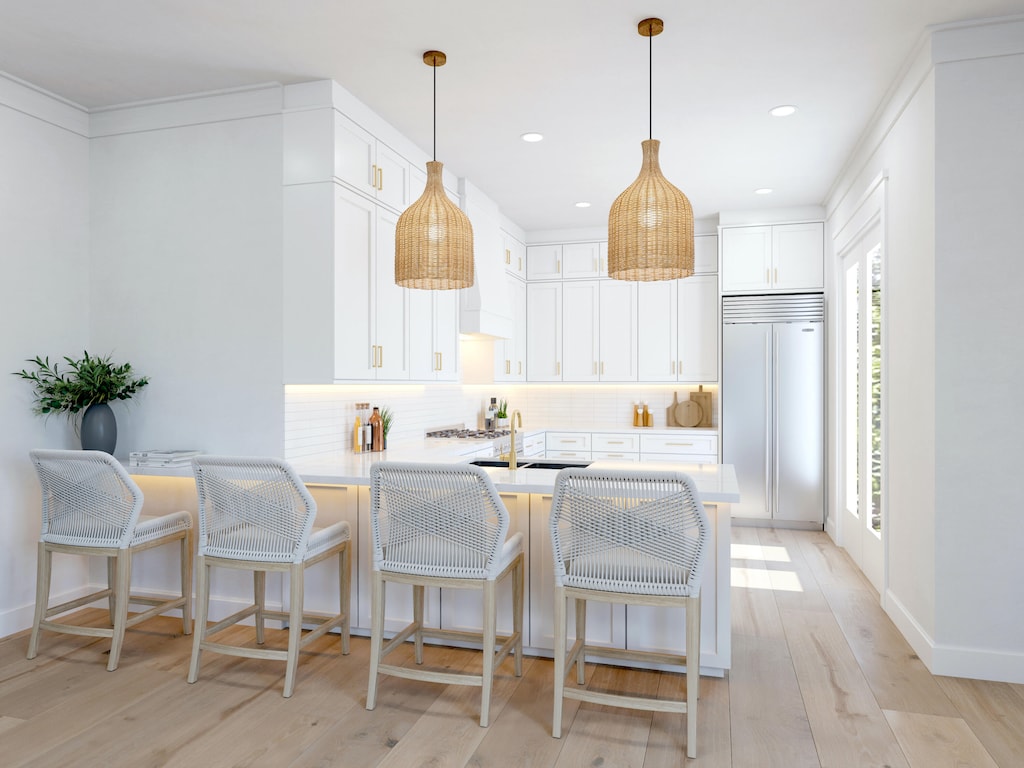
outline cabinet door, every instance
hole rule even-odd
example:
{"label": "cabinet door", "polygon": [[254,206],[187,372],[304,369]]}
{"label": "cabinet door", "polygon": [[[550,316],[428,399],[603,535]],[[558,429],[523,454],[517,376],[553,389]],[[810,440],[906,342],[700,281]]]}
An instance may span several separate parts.
{"label": "cabinet door", "polygon": [[[411,180],[409,163],[402,156],[386,145],[378,142],[376,148],[375,168],[376,172],[376,196],[378,201],[400,212],[404,211],[412,201],[410,184]],[[417,195],[423,191],[421,188]]]}
{"label": "cabinet door", "polygon": [[[481,590],[467,589],[441,589],[441,628],[478,633],[482,632],[483,594]],[[529,645],[530,549],[530,514],[528,494],[502,493],[500,498],[509,514],[508,537],[521,532],[524,538],[524,623],[523,632],[524,644]],[[512,610],[512,578],[508,577],[499,583],[497,591],[497,613],[496,626],[498,635],[508,635],[513,631]]]}
{"label": "cabinet door", "polygon": [[376,140],[370,133],[339,113],[335,113],[334,134],[335,139],[334,152],[334,173],[337,178],[357,190],[372,197],[376,196],[375,164],[376,160]]}
{"label": "cabinet door", "polygon": [[504,255],[504,262],[506,271],[520,278],[525,278],[526,274],[526,246],[515,238],[507,233],[503,233],[505,246]]}
{"label": "cabinet door", "polygon": [[527,369],[530,381],[562,381],[561,363],[562,349],[562,283],[537,283],[527,285],[527,333],[529,341],[527,349]]}
{"label": "cabinet door", "polygon": [[694,273],[699,274],[718,273],[718,239],[716,235],[695,236]]}
{"label": "cabinet door", "polygon": [[562,257],[562,245],[545,245],[541,246],[527,246],[527,276],[529,280],[554,279],[561,279]]}
{"label": "cabinet door", "polygon": [[697,275],[679,281],[678,314],[679,363],[677,370],[679,380],[689,382],[713,382],[718,380],[718,354],[719,309],[717,275]]}
{"label": "cabinet door", "polygon": [[772,266],[772,227],[768,226],[725,228],[721,230],[722,242],[722,261],[721,270],[723,291],[765,290],[771,288]]}
{"label": "cabinet door", "polygon": [[[443,381],[459,381],[459,292],[455,290],[433,291],[434,297],[434,350],[437,354],[437,364],[436,379]],[[410,324],[415,323],[414,318]]]}
{"label": "cabinet door", "polygon": [[600,349],[598,373],[601,381],[637,381],[637,284],[615,280],[599,282],[599,345]]}
{"label": "cabinet door", "polygon": [[511,279],[511,296],[514,326],[514,335],[511,341],[511,351],[510,380],[522,382],[527,380],[527,347],[528,341],[527,318],[527,299],[526,284],[519,279]]}
{"label": "cabinet door", "polygon": [[[530,568],[531,590],[530,613],[530,646],[539,649],[554,649],[553,599],[554,595],[553,551],[550,532],[551,495],[534,494],[530,498],[530,539],[531,561]],[[587,640],[589,644],[621,647],[625,645],[625,605],[593,601],[588,603],[587,618]],[[568,637],[570,641],[575,638],[575,613],[568,609]]]}
{"label": "cabinet door", "polygon": [[408,290],[395,284],[394,270],[395,231],[398,214],[375,205],[376,212],[375,273],[375,302],[374,309],[376,356],[376,379],[409,379],[409,357],[406,337],[408,325]]}
{"label": "cabinet door", "polygon": [[562,359],[564,366],[562,379],[566,381],[583,382],[599,380],[599,355],[598,342],[599,314],[599,283],[595,281],[567,282],[562,285],[563,316],[562,333]]}
{"label": "cabinet door", "polygon": [[677,357],[677,281],[657,281],[638,283],[637,312],[637,333],[638,379],[645,382],[676,381]]}
{"label": "cabinet door", "polygon": [[587,278],[595,278],[601,275],[600,243],[575,243],[562,245],[562,277],[566,279]]}
{"label": "cabinet door", "polygon": [[435,380],[437,373],[437,357],[434,341],[434,291],[408,289],[410,323],[409,324],[408,340],[410,353],[410,379],[417,381]]}
{"label": "cabinet door", "polygon": [[334,318],[335,326],[334,373],[335,379],[373,379],[376,375],[376,347],[374,324],[372,314],[374,310],[374,265],[376,254],[376,205],[370,200],[338,185],[335,191],[334,226],[334,250],[336,266],[334,276]]}
{"label": "cabinet door", "polygon": [[824,229],[822,223],[813,222],[803,224],[777,225],[773,227],[773,284],[775,289],[790,290],[823,289],[823,268]]}

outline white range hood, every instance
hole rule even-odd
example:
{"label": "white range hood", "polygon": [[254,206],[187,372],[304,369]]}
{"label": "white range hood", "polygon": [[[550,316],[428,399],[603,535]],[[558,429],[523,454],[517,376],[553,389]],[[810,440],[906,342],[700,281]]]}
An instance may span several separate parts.
{"label": "white range hood", "polygon": [[475,269],[474,285],[460,291],[460,330],[461,334],[506,338],[512,337],[514,330],[514,323],[503,257],[504,242],[500,225],[501,215],[495,203],[470,182],[463,178],[459,182],[460,201],[462,210],[466,212],[473,226]]}

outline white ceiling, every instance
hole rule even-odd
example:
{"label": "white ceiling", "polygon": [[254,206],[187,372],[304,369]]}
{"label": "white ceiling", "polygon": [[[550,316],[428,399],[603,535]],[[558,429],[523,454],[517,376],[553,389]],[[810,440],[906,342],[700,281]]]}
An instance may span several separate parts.
{"label": "white ceiling", "polygon": [[[422,52],[433,47],[447,52],[449,64],[438,71],[438,158],[455,174],[469,177],[496,201],[506,215],[527,230],[603,226],[613,198],[635,178],[640,166],[640,142],[648,136],[648,40],[638,35],[635,24],[649,15],[664,18],[665,32],[653,40],[653,137],[662,140],[661,161],[665,175],[688,195],[699,218],[727,211],[820,204],[872,115],[929,25],[1024,12],[1024,0],[649,0],[641,3],[622,0],[277,0],[0,0],[0,69],[89,109],[268,82],[338,81],[426,151],[431,149],[431,70],[422,63]],[[801,107],[796,116],[782,120],[768,117],[768,108],[787,102]],[[545,141],[528,145],[518,138],[525,131],[542,131]],[[772,196],[754,196],[759,187],[774,188]],[[581,199],[593,203],[589,210],[573,207]]]}

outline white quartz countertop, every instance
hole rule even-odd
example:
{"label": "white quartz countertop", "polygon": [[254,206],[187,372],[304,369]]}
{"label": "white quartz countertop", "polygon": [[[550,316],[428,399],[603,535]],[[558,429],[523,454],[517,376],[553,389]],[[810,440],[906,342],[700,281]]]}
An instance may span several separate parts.
{"label": "white quartz countertop", "polygon": [[[369,485],[371,465],[380,461],[401,461],[447,463],[462,463],[472,460],[465,455],[466,447],[449,441],[425,440],[409,442],[380,453],[345,453],[290,460],[304,482],[311,484],[338,485]],[[741,499],[733,465],[657,461],[636,463],[607,460],[595,460],[589,465],[594,468],[610,468],[681,471],[693,477],[703,500],[710,503],[735,503]],[[522,468],[515,470],[504,468],[486,468],[497,489],[504,492],[551,494],[558,470],[538,468]],[[138,475],[191,476],[191,467],[169,468],[127,467],[129,473]]]}

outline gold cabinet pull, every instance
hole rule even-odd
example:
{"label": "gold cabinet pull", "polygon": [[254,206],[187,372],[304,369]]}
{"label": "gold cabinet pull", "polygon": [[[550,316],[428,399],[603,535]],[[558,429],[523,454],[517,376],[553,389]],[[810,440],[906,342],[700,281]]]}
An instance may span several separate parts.
{"label": "gold cabinet pull", "polygon": [[685,443],[670,442],[665,445],[676,447],[692,447],[693,443],[689,442]]}
{"label": "gold cabinet pull", "polygon": [[774,281],[777,285],[778,281],[778,270],[776,267],[774,270]]}
{"label": "gold cabinet pull", "polygon": [[505,261],[506,265],[510,265],[511,263],[511,254],[510,249],[505,249]]}
{"label": "gold cabinet pull", "polygon": [[383,347],[381,344],[378,348],[378,354],[379,360],[378,367],[383,369]]}
{"label": "gold cabinet pull", "polygon": [[521,272],[523,271],[522,257],[518,257],[518,271]]}
{"label": "gold cabinet pull", "polygon": [[371,169],[372,180],[371,184],[375,189],[377,188],[378,168],[377,164],[372,164]]}
{"label": "gold cabinet pull", "polygon": [[672,375],[676,375],[676,361],[672,359],[671,364],[671,371]]}
{"label": "gold cabinet pull", "polygon": [[506,358],[505,363],[505,373],[506,375],[510,375],[511,371],[511,360]]}
{"label": "gold cabinet pull", "polygon": [[766,283],[770,283],[771,281],[770,269],[766,269]]}
{"label": "gold cabinet pull", "polygon": [[518,361],[518,375],[522,375],[522,361]]}
{"label": "gold cabinet pull", "polygon": [[372,360],[371,367],[376,369],[377,365],[377,346],[373,344],[371,348],[372,352]]}
{"label": "gold cabinet pull", "polygon": [[556,273],[561,273],[561,270],[560,259],[556,259]]}
{"label": "gold cabinet pull", "polygon": [[605,372],[605,363],[602,361],[600,364],[600,375],[604,376]]}
{"label": "gold cabinet pull", "polygon": [[593,363],[593,371],[592,371],[594,375],[597,375],[598,371],[598,364],[595,360]]}
{"label": "gold cabinet pull", "polygon": [[556,362],[556,376],[560,376],[560,362]]}
{"label": "gold cabinet pull", "polygon": [[624,441],[618,440],[612,440],[608,441],[609,446],[610,445],[615,444],[615,445],[619,445],[624,444]]}

